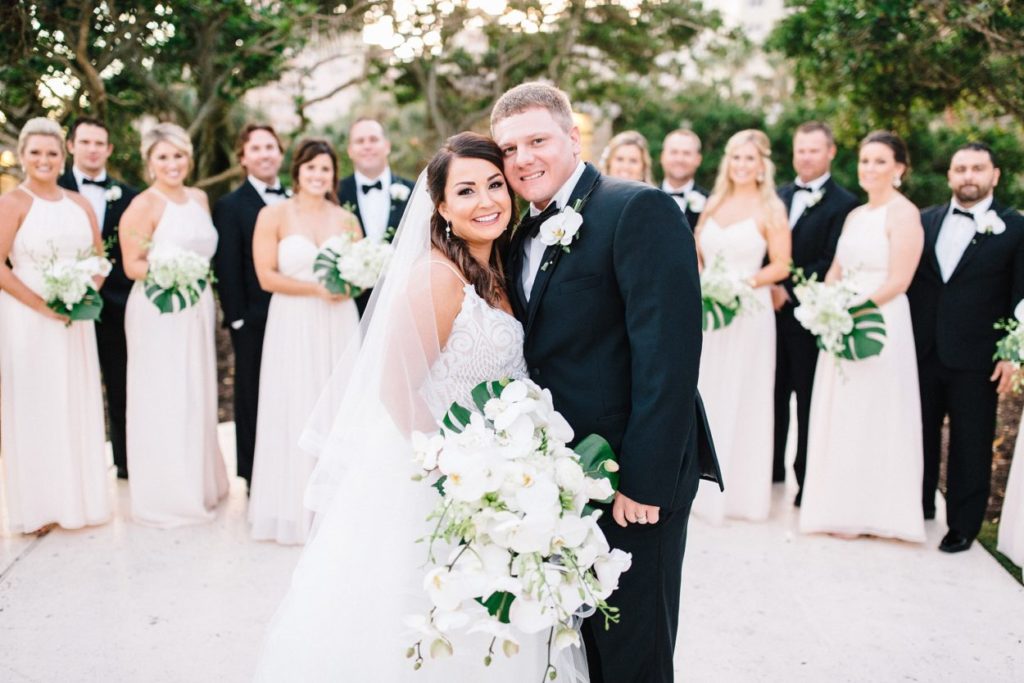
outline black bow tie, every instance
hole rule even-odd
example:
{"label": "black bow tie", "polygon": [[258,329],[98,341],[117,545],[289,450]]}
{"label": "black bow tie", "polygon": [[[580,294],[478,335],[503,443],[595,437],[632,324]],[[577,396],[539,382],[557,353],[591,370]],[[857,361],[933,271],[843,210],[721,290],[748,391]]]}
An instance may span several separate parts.
{"label": "black bow tie", "polygon": [[265,194],[275,194],[283,196],[286,196],[286,190],[282,185],[281,187],[273,188],[267,187],[264,191]]}
{"label": "black bow tie", "polygon": [[375,183],[367,184],[362,184],[361,187],[363,193],[366,194],[372,189],[383,190],[382,182],[379,178]]}
{"label": "black bow tie", "polygon": [[526,216],[520,223],[516,230],[517,232],[524,231],[526,236],[532,238],[536,237],[539,233],[540,228],[543,222],[558,212],[557,204],[552,201],[542,212],[534,216]]}
{"label": "black bow tie", "polygon": [[688,193],[684,191],[679,191],[681,192],[668,192],[669,196],[673,197],[686,198],[686,197]]}
{"label": "black bow tie", "polygon": [[812,186],[799,183],[796,183],[796,191],[801,191],[812,192],[814,191]]}
{"label": "black bow tie", "polygon": [[110,185],[109,177],[102,180],[94,180],[83,176],[82,181],[82,185],[95,185],[101,187],[106,188]]}
{"label": "black bow tie", "polygon": [[968,211],[960,209],[961,208],[954,207],[952,211],[953,215],[958,215],[963,216],[970,219],[972,222],[976,220],[974,214]]}

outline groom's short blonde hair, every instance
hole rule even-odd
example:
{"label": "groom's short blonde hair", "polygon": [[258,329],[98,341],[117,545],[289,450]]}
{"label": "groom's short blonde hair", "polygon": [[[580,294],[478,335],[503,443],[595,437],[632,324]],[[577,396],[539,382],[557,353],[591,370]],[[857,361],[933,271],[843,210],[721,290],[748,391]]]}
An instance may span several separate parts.
{"label": "groom's short blonde hair", "polygon": [[517,86],[504,93],[493,107],[490,119],[492,134],[496,123],[534,108],[542,108],[548,111],[567,133],[573,126],[572,109],[569,97],[561,90],[551,85],[540,82],[529,82]]}

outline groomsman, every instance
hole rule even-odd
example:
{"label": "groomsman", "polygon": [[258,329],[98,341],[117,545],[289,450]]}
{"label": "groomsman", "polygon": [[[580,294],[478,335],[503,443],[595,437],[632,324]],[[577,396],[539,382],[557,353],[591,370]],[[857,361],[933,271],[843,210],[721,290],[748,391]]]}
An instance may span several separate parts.
{"label": "groomsman", "polygon": [[264,334],[268,308],[271,295],[260,287],[255,270],[252,253],[253,232],[258,214],[264,207],[283,200],[289,195],[278,178],[283,159],[283,148],[272,126],[260,124],[247,124],[241,131],[235,148],[239,162],[248,175],[237,189],[218,200],[213,209],[213,220],[220,236],[214,262],[217,278],[216,285],[224,315],[224,324],[229,330],[235,357],[234,395],[237,471],[249,486],[251,481],[255,444],[260,370]]}
{"label": "groomsman", "polygon": [[[825,123],[810,121],[800,125],[795,132],[793,144],[793,164],[797,180],[780,188],[778,194],[787,207],[792,236],[792,258],[794,267],[801,268],[807,278],[816,275],[819,281],[823,280],[832,262],[845,219],[858,202],[855,196],[831,179],[830,166],[837,152],[831,128]],[[797,444],[794,472],[800,488],[794,502],[800,506],[806,464],[809,414],[818,352],[815,337],[801,326],[794,316],[796,301],[791,277],[772,288],[773,305],[776,312],[777,340],[773,481],[785,481],[785,454],[789,429],[791,396],[795,392],[797,401]]]}
{"label": "groomsman", "polygon": [[949,443],[946,504],[948,530],[939,547],[949,553],[967,550],[980,530],[989,498],[992,454],[998,395],[1009,390],[1014,369],[1009,362],[993,362],[994,347],[1004,333],[992,328],[998,319],[1011,317],[1016,303],[1024,296],[1024,220],[1017,211],[1000,204],[992,195],[1001,175],[991,149],[981,143],[970,143],[955,151],[946,176],[953,195],[949,202],[921,212],[926,241],[923,256],[908,292],[916,344],[922,412],[924,457],[923,508],[925,517],[933,520],[941,456],[941,431],[945,417],[949,417]]}
{"label": "groomsman", "polygon": [[[354,173],[340,180],[338,193],[341,204],[354,213],[366,238],[391,242],[398,227],[413,187],[412,181],[391,174],[388,158],[392,148],[382,123],[370,118],[358,118],[349,129],[347,152],[354,165]],[[361,316],[365,309],[372,290],[368,290],[355,300]]]}
{"label": "groomsman", "polygon": [[67,147],[74,162],[58,181],[60,186],[80,193],[90,202],[101,227],[103,240],[109,241],[108,256],[113,266],[100,291],[104,304],[101,318],[95,325],[99,361],[105,388],[111,445],[118,478],[128,479],[125,432],[127,350],[124,325],[126,303],[133,283],[125,276],[117,229],[123,213],[138,191],[111,178],[107,173],[106,164],[113,151],[108,129],[103,122],[93,118],[81,117],[76,120],[70,130]]}
{"label": "groomsman", "polygon": [[662,190],[671,195],[684,213],[691,231],[695,229],[697,221],[704,207],[709,192],[695,183],[695,174],[702,161],[700,138],[691,130],[681,128],[670,132],[664,140],[660,160],[664,176]]}

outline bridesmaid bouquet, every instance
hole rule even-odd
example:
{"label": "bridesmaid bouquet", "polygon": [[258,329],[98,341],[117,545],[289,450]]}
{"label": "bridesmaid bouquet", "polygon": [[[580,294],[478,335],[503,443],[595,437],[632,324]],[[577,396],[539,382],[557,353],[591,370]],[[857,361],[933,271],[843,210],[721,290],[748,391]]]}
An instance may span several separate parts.
{"label": "bridesmaid bouquet", "polygon": [[214,280],[209,260],[192,251],[168,244],[159,244],[152,247],[147,257],[149,268],[144,284],[146,296],[159,310],[162,314],[179,312],[198,302],[204,290]]}
{"label": "bridesmaid bouquet", "polygon": [[[417,670],[423,665],[425,647],[432,659],[453,654],[452,632],[483,632],[493,637],[483,662],[489,666],[498,640],[505,655],[511,657],[520,649],[514,632],[530,634],[549,630],[549,652],[545,678],[557,675],[550,654],[580,642],[573,620],[600,611],[607,623],[619,621],[618,610],[606,602],[632,561],[629,553],[611,549],[597,522],[600,512],[588,506],[590,501],[611,502],[618,480],[618,465],[607,441],[593,434],[571,450],[565,444],[573,439],[572,428],[554,408],[550,392],[527,380],[506,380],[480,383],[472,392],[473,409],[454,403],[443,418],[439,434],[414,433],[415,459],[425,472],[416,477],[421,481],[436,470],[441,476],[432,484],[442,496],[428,518],[434,530],[427,538],[429,570],[422,583],[433,606],[428,615],[411,615],[406,621],[421,637],[407,652]],[[441,562],[435,555],[435,544],[453,548]]]}
{"label": "bridesmaid bouquet", "polygon": [[759,304],[753,297],[753,290],[743,279],[729,269],[720,255],[714,258],[710,264],[700,274],[702,300],[702,327],[704,331],[715,330],[727,327],[743,310],[751,310]]}
{"label": "bridesmaid bouquet", "polygon": [[852,361],[859,360],[880,354],[885,345],[886,329],[884,318],[878,306],[871,300],[855,305],[858,295],[851,283],[852,275],[837,283],[829,284],[817,281],[815,276],[807,280],[798,269],[794,274],[794,292],[799,302],[794,311],[794,316],[801,325],[817,337],[818,347],[837,358]]}
{"label": "bridesmaid bouquet", "polygon": [[355,240],[347,233],[337,240],[332,239],[330,244],[323,247],[317,255],[313,267],[321,282],[331,293],[345,295],[353,298],[359,296],[364,290],[373,286],[387,265],[393,250],[392,245],[386,242],[378,242],[366,239]]}
{"label": "bridesmaid bouquet", "polygon": [[94,277],[107,277],[112,267],[110,261],[104,256],[97,255],[93,249],[74,259],[60,258],[55,254],[41,266],[43,281],[43,296],[48,307],[57,313],[69,317],[68,325],[74,321],[94,321],[99,319],[103,306],[103,301],[96,287]]}

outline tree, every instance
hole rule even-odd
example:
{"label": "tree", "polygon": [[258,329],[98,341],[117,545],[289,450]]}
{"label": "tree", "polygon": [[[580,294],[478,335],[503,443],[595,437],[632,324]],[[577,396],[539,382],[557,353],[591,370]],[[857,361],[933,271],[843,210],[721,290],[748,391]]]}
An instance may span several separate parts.
{"label": "tree", "polygon": [[838,96],[847,100],[849,108],[869,117],[872,125],[890,126],[895,121],[908,122],[916,105],[935,111],[963,102],[986,108],[990,113],[1011,115],[1024,124],[1024,91],[1016,85],[1024,81],[1024,8],[1018,0],[990,0],[986,2],[961,2],[946,0],[788,0],[793,13],[780,22],[767,44],[793,59],[799,90],[824,98]]}

